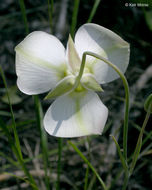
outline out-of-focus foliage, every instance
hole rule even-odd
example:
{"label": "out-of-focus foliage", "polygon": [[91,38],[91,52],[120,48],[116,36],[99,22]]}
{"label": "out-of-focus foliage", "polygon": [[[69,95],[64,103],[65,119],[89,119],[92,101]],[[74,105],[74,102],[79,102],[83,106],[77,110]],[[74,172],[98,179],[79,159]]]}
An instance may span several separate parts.
{"label": "out-of-focus foliage", "polygon": [[150,11],[145,11],[145,18],[148,26],[151,31],[152,31],[152,10],[148,10]]}
{"label": "out-of-focus foliage", "polygon": [[[10,95],[10,100],[11,104],[17,104],[21,102],[22,101],[21,96],[20,98],[17,94],[18,89],[16,85],[11,87],[8,89],[9,97]],[[8,104],[9,102],[8,103],[7,93],[6,93],[2,96],[1,100],[2,98],[2,101]]]}

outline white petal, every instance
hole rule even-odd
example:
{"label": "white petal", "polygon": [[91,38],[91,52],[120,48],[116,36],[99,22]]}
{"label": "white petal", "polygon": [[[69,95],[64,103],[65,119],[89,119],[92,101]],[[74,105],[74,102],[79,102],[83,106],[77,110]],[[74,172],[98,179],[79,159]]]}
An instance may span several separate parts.
{"label": "white petal", "polygon": [[65,49],[61,42],[54,36],[49,34],[45,32],[40,31],[36,31],[31,33],[15,48],[18,49],[22,49],[23,53],[24,51],[29,54],[33,57],[39,58],[44,61],[56,66],[59,65],[65,61]]}
{"label": "white petal", "polygon": [[[96,24],[90,24],[85,24],[79,28],[79,29],[76,34],[75,39],[75,45],[80,58],[82,58],[82,54],[86,51],[90,51],[96,53],[101,56],[107,59],[117,66],[123,73],[125,72],[129,62],[129,44],[113,32],[103,27]],[[118,78],[119,76],[115,71],[106,64],[103,62],[91,57],[92,56],[88,56],[87,60],[88,64],[92,69],[92,73],[95,75],[96,79],[100,84],[109,82],[114,80]]]}
{"label": "white petal", "polygon": [[52,69],[52,70],[36,64],[32,61],[30,63],[30,58],[28,61],[25,57],[18,53],[16,53],[16,72],[18,77],[17,80],[17,85],[20,90],[26,94],[28,94],[29,95],[42,93],[47,91],[54,87],[57,83],[59,79],[58,78],[57,73],[56,71]]}
{"label": "white petal", "polygon": [[94,134],[101,134],[105,125],[107,118],[108,114],[108,110],[101,101],[96,93],[89,91],[85,91],[78,93],[74,92],[68,95],[59,97],[59,98],[55,100],[46,113],[44,119],[44,126],[47,132],[51,135],[59,137],[76,137]]}
{"label": "white petal", "polygon": [[30,34],[15,48],[16,52],[16,72],[18,77],[17,82],[19,89],[23,92],[27,94],[36,94],[45,92],[49,90],[54,87],[57,82],[62,78],[64,77],[65,69],[66,69],[65,62],[65,50],[63,46],[59,40],[55,37],[44,32],[37,31]]}

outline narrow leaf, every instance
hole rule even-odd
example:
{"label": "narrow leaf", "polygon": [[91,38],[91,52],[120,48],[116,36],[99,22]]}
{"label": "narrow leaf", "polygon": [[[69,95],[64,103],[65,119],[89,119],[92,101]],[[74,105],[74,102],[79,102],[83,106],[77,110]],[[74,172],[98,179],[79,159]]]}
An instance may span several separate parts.
{"label": "narrow leaf", "polygon": [[71,28],[71,32],[70,32],[72,37],[72,39],[74,35],[77,22],[77,18],[79,7],[80,0],[74,0],[74,5],[72,19]]}
{"label": "narrow leaf", "polygon": [[150,94],[147,98],[145,102],[144,107],[145,111],[151,113],[152,115],[152,94]]}
{"label": "narrow leaf", "polygon": [[96,12],[101,0],[95,0],[94,4],[88,19],[87,23],[92,22],[92,20]]}
{"label": "narrow leaf", "polygon": [[128,171],[128,167],[124,157],[122,153],[121,152],[121,151],[120,147],[118,143],[113,135],[110,135],[112,138],[116,146],[120,159],[123,167],[125,171]]}
{"label": "narrow leaf", "polygon": [[130,176],[132,174],[136,164],[137,160],[139,156],[140,151],[142,146],[142,140],[145,128],[148,122],[150,116],[150,112],[147,112],[146,116],[141,129],[137,142],[134,153],[132,160],[132,162],[130,168]]}
{"label": "narrow leaf", "polygon": [[105,184],[95,169],[92,165],[82,153],[76,146],[77,145],[75,145],[70,141],[68,141],[69,145],[71,145],[73,148],[83,160],[90,168],[96,176],[98,179],[100,183],[104,190],[108,190]]}
{"label": "narrow leaf", "polygon": [[34,96],[35,106],[36,112],[37,124],[40,135],[42,150],[43,154],[42,155],[44,166],[45,176],[45,180],[46,186],[48,190],[50,189],[49,176],[48,177],[49,171],[49,167],[50,169],[49,165],[48,146],[47,142],[48,142],[46,133],[43,126],[43,120],[42,122],[43,116],[43,112],[42,108],[41,103],[38,96],[36,95]]}

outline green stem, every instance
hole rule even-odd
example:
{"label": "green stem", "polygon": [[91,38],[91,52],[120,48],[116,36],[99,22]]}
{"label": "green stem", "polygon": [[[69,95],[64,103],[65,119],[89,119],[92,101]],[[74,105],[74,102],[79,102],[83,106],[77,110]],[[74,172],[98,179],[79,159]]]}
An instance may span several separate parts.
{"label": "green stem", "polygon": [[128,128],[129,111],[129,88],[128,83],[124,75],[117,66],[113,64],[109,61],[106,59],[102,57],[97,54],[87,51],[83,53],[83,55],[80,69],[79,74],[75,83],[75,88],[79,85],[81,78],[83,74],[84,69],[86,60],[86,55],[89,55],[94,57],[103,61],[111,67],[117,72],[121,79],[122,79],[125,91],[125,112],[124,119],[123,136],[123,151],[125,159],[126,161],[127,159],[127,144]]}
{"label": "green stem", "polygon": [[53,16],[53,4],[54,4],[53,0],[51,0],[51,4],[50,1],[50,0],[48,0],[48,7],[49,21],[50,26],[50,30],[51,32],[53,27],[52,26],[52,22],[53,18],[52,20]]}
{"label": "green stem", "polygon": [[43,119],[43,112],[40,100],[39,99],[38,95],[34,95],[35,108],[36,112],[37,124],[40,135],[41,142],[42,152],[42,157],[44,166],[45,176],[45,182],[47,189],[48,190],[50,189],[49,174],[49,167],[50,169],[49,164],[48,155],[48,151],[47,136],[45,131],[44,130],[42,119]]}
{"label": "green stem", "polygon": [[77,18],[79,7],[80,0],[74,0],[74,6],[72,18],[71,31],[70,32],[73,39],[75,31],[75,30],[77,22]]}
{"label": "green stem", "polygon": [[122,190],[126,190],[128,184],[129,178],[129,172],[125,172],[125,178],[123,184]]}
{"label": "green stem", "polygon": [[61,164],[62,150],[62,138],[59,138],[58,141],[58,161],[57,174],[57,183],[56,190],[60,190],[60,180],[61,168]]}
{"label": "green stem", "polygon": [[24,2],[24,0],[19,0],[20,8],[21,10],[24,23],[26,34],[30,33],[29,32],[29,28],[27,19],[26,14],[26,10]]}
{"label": "green stem", "polygon": [[70,141],[68,141],[68,142],[79,155],[90,168],[96,176],[98,179],[100,183],[104,190],[108,190],[108,189],[103,181],[95,169],[92,165],[82,153],[76,146],[77,145],[75,145]]}

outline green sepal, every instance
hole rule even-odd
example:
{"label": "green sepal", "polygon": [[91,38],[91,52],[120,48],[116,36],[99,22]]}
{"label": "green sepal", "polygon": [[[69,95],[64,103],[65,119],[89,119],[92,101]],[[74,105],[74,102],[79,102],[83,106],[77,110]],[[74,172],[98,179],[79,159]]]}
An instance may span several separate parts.
{"label": "green sepal", "polygon": [[103,90],[100,85],[99,83],[98,85],[98,83],[92,74],[87,74],[83,75],[83,76],[81,80],[82,85],[87,89],[90,90],[103,92]]}
{"label": "green sepal", "polygon": [[78,70],[76,69],[79,69],[81,62],[77,52],[75,48],[75,46],[72,38],[70,34],[69,33],[69,37],[67,47],[67,52],[68,60],[69,64],[74,72]]}
{"label": "green sepal", "polygon": [[152,94],[150,94],[147,98],[145,102],[144,107],[145,111],[151,113],[152,115]]}
{"label": "green sepal", "polygon": [[52,89],[44,99],[48,99],[55,98],[59,96],[63,95],[71,91],[74,87],[75,82],[75,78],[72,76],[68,76],[66,77],[60,81],[59,82],[54,89]]}

